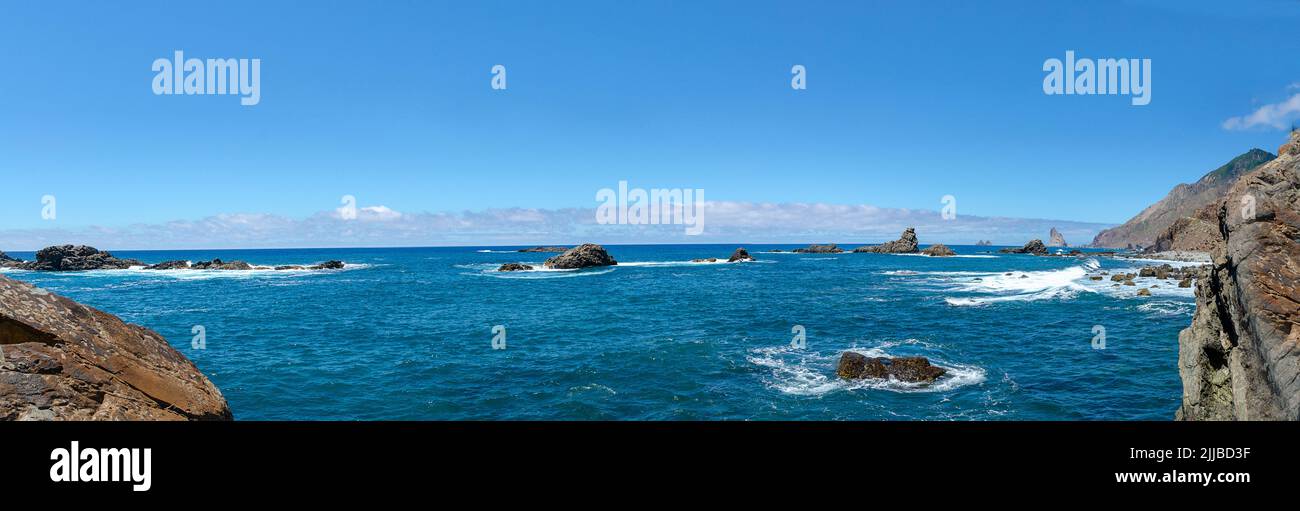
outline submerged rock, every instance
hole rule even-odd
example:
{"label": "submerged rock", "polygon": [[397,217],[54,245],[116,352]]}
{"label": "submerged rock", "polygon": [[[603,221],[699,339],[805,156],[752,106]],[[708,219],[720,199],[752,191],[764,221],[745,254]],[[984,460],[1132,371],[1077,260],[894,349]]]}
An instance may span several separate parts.
{"label": "submerged rock", "polygon": [[497,271],[501,272],[518,271],[525,271],[534,269],[532,266],[524,264],[518,263],[507,263],[500,266]]}
{"label": "submerged rock", "polygon": [[563,253],[570,249],[565,247],[553,246],[537,246],[539,247],[534,247],[516,250],[519,252],[534,253],[538,252],[551,253]]}
{"label": "submerged rock", "polygon": [[892,358],[880,357],[869,357],[856,352],[846,351],[842,355],[837,367],[837,375],[844,379],[862,379],[866,378],[881,379],[892,377],[902,382],[932,382],[946,373],[945,369],[931,364],[927,358],[921,356]]}
{"label": "submerged rock", "polygon": [[148,267],[144,267],[144,269],[190,269],[190,261],[162,261],[162,263],[148,265]]}
{"label": "submerged rock", "polygon": [[901,234],[899,239],[878,245],[865,246],[856,248],[852,251],[859,253],[918,253],[918,242],[914,227],[907,227]]}
{"label": "submerged rock", "polygon": [[845,252],[835,244],[812,244],[805,248],[794,249],[793,252],[798,253],[840,253]]}
{"label": "submerged rock", "polygon": [[0,344],[4,344],[4,358],[0,365],[0,420],[229,420],[233,416],[222,394],[195,366],[153,330],[122,322],[119,318],[27,284],[0,276]]}
{"label": "submerged rock", "polygon": [[934,244],[921,251],[923,254],[934,257],[947,257],[957,255],[954,251],[948,247],[942,244]]}
{"label": "submerged rock", "polygon": [[558,255],[548,259],[543,263],[547,268],[562,269],[577,269],[591,267],[618,265],[616,261],[610,256],[602,246],[594,244],[583,244]]}

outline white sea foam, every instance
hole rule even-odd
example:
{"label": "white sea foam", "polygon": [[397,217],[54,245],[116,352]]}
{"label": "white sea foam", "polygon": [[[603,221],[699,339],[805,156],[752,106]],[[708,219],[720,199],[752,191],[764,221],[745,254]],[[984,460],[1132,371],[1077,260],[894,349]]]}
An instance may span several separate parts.
{"label": "white sea foam", "polygon": [[1003,302],[1032,301],[1073,298],[1079,292],[1096,292],[1080,280],[1085,278],[1089,267],[1096,269],[1097,261],[1089,260],[1082,265],[1056,270],[1022,272],[1018,271],[982,274],[977,278],[954,279],[950,285],[957,291],[972,293],[979,293],[985,296],[961,297],[947,297],[944,302],[954,306],[977,306]]}
{"label": "white sea foam", "polygon": [[[383,265],[375,265],[363,263],[345,263],[343,269],[295,269],[275,270],[275,266],[257,265],[249,265],[253,268],[246,270],[184,269],[149,270],[144,266],[132,266],[126,269],[106,269],[56,272],[61,276],[108,277],[115,276],[138,277],[161,277],[179,280],[204,280],[225,278],[234,279],[241,279],[271,277],[286,277],[327,274],[364,269]],[[33,272],[32,270],[0,269],[0,272]],[[301,266],[309,266],[316,263],[301,264]]]}
{"label": "white sea foam", "polygon": [[[753,349],[747,360],[751,363],[771,370],[771,379],[766,383],[772,388],[787,394],[806,396],[818,396],[837,391],[847,391],[863,389],[888,391],[904,393],[919,392],[944,392],[985,381],[985,370],[979,367],[948,362],[934,356],[926,355],[932,363],[947,370],[945,375],[933,383],[902,382],[894,379],[868,379],[849,381],[839,378],[835,373],[839,355],[826,355],[785,346]],[[882,343],[880,347],[850,350],[872,357],[893,357],[887,350],[899,343]],[[908,343],[917,342],[909,339]]]}
{"label": "white sea foam", "polygon": [[1137,306],[1137,310],[1153,314],[1159,316],[1191,316],[1195,311],[1195,304],[1191,302],[1175,301],[1152,301]]}

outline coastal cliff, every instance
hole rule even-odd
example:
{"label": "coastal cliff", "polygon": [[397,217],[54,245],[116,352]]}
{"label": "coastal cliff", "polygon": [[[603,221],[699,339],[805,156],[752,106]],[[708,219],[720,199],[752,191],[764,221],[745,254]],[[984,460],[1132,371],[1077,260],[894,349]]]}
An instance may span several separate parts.
{"label": "coastal cliff", "polygon": [[1279,150],[1278,158],[1239,178],[1218,203],[1214,222],[1219,238],[1212,253],[1213,265],[1197,280],[1196,295],[1197,308],[1191,325],[1179,334],[1179,371],[1183,384],[1182,404],[1175,416],[1180,420],[1300,420],[1300,241],[1300,144],[1299,130]]}
{"label": "coastal cliff", "polygon": [[1194,183],[1176,185],[1165,197],[1145,209],[1122,225],[1101,231],[1092,241],[1091,247],[1103,248],[1149,247],[1173,224],[1183,217],[1195,217],[1198,210],[1221,200],[1230,187],[1246,174],[1273,160],[1276,156],[1259,149],[1252,149],[1214,170],[1207,173]]}
{"label": "coastal cliff", "polygon": [[0,276],[0,420],[229,420],[233,416],[223,395],[192,363],[153,330],[126,323],[111,315],[28,284]]}

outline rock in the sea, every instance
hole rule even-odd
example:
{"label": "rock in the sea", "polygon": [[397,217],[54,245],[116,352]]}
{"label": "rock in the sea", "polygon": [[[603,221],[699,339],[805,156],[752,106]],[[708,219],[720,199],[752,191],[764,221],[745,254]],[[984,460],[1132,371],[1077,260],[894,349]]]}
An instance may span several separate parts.
{"label": "rock in the sea", "polygon": [[[1300,304],[1300,176],[1300,131],[1295,131],[1275,159],[1240,177],[1219,204],[1216,224],[1222,246],[1213,252],[1213,265],[1196,278],[1196,309],[1191,325],[1179,334],[1179,371],[1183,384],[1182,403],[1175,417],[1184,420],[1300,420]],[[1242,205],[1250,202],[1253,198],[1254,215],[1244,214]]]}
{"label": "rock in the sea", "polygon": [[602,246],[594,244],[582,244],[559,255],[549,258],[543,263],[547,268],[562,269],[577,269],[591,267],[618,265],[616,261],[610,256]]}
{"label": "rock in the sea", "polygon": [[792,252],[799,253],[840,253],[845,252],[835,244],[812,244],[805,248],[794,249]]}
{"label": "rock in the sea", "polygon": [[1180,281],[1178,285],[1179,288],[1190,288],[1193,282],[1192,278],[1188,277]]}
{"label": "rock in the sea", "polygon": [[703,258],[701,259],[694,259],[690,262],[701,263],[710,263],[717,262],[717,258]]}
{"label": "rock in the sea", "polygon": [[0,342],[3,346],[4,360],[0,365],[0,420],[229,420],[233,416],[222,394],[193,364],[153,330],[123,322],[116,317],[19,281],[0,276]]}
{"label": "rock in the sea", "polygon": [[1054,227],[1051,227],[1049,234],[1049,240],[1046,246],[1055,247],[1067,247],[1069,246],[1064,239],[1062,234]]}
{"label": "rock in the sea", "polygon": [[1137,292],[1137,296],[1151,296],[1151,291],[1147,288],[1140,288]]}
{"label": "rock in the sea", "polygon": [[741,247],[742,248],[737,248],[729,258],[727,262],[745,262],[754,261],[754,258],[749,254],[745,248]]}
{"label": "rock in the sea", "polygon": [[1001,253],[1017,253],[1022,254],[1045,255],[1048,253],[1047,249],[1041,240],[1035,239],[1030,241],[1020,248],[1005,248],[1000,250]]}
{"label": "rock in the sea", "polygon": [[142,262],[132,259],[120,259],[107,252],[103,252],[92,247],[81,245],[64,245],[46,247],[37,252],[35,261],[23,263],[20,268],[39,271],[77,271],[107,269],[125,269],[134,266],[145,266]]}
{"label": "rock in the sea", "polygon": [[901,234],[899,239],[882,244],[859,247],[854,249],[853,252],[862,253],[918,253],[918,240],[914,228],[908,226]]}
{"label": "rock in the sea", "polygon": [[184,269],[190,269],[190,262],[183,260],[175,260],[173,261],[167,261],[147,266],[143,269],[150,270],[161,270]]}
{"label": "rock in the sea", "polygon": [[934,244],[921,251],[923,254],[934,257],[944,257],[957,255],[954,251],[948,247],[942,244]]}
{"label": "rock in the sea", "polygon": [[535,253],[533,252],[556,253],[563,253],[570,249],[565,247],[553,246],[539,246],[523,249],[519,249],[518,252]]}
{"label": "rock in the sea", "polygon": [[318,270],[327,269],[342,269],[345,267],[345,263],[341,261],[337,260],[330,260],[319,264],[311,266],[310,269]]}
{"label": "rock in the sea", "polygon": [[194,263],[190,266],[192,269],[209,270],[249,270],[253,269],[252,265],[243,261],[235,261],[225,262],[218,258],[210,261],[203,261]]}
{"label": "rock in the sea", "polygon": [[21,268],[24,263],[23,261],[12,257],[8,255],[3,252],[0,252],[0,268]]}
{"label": "rock in the sea", "polygon": [[532,266],[524,264],[518,263],[507,263],[500,266],[497,271],[501,272],[520,271],[534,270]]}
{"label": "rock in the sea", "polygon": [[945,369],[931,364],[927,358],[918,356],[893,358],[879,357],[868,357],[860,353],[850,351],[846,351],[842,355],[837,367],[837,376],[846,379],[853,379],[874,378],[879,379],[892,377],[900,381],[909,382],[932,382],[946,373]]}

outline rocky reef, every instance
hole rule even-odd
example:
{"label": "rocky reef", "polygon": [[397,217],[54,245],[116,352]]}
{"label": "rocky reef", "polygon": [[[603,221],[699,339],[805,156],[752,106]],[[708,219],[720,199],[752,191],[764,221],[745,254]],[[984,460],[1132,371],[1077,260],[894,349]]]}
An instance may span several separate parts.
{"label": "rocky reef", "polygon": [[998,251],[1001,253],[1013,253],[1022,254],[1045,255],[1049,252],[1043,242],[1039,239],[1035,239],[1030,241],[1020,248],[1005,248]]}
{"label": "rocky reef", "polygon": [[546,268],[561,269],[577,269],[591,267],[617,265],[617,261],[612,258],[601,245],[594,244],[582,244],[559,255],[547,259],[543,264]]}
{"label": "rocky reef", "polygon": [[1179,371],[1183,384],[1182,403],[1175,416],[1181,420],[1300,420],[1300,313],[1300,210],[1300,132],[1292,132],[1289,142],[1281,147],[1277,158],[1239,178],[1215,207],[1214,224],[1219,235],[1212,257],[1213,263],[1196,282],[1196,309],[1191,325],[1179,334]]}
{"label": "rocky reef", "polygon": [[750,262],[755,260],[747,251],[745,248],[741,247],[735,250],[729,258],[727,262]]}
{"label": "rocky reef", "polygon": [[837,374],[840,378],[852,380],[869,378],[876,379],[894,378],[899,381],[908,382],[932,382],[946,373],[945,369],[933,365],[924,357],[900,357],[896,358],[878,357],[868,357],[860,353],[850,351],[846,351],[842,355],[837,366]]}
{"label": "rocky reef", "polygon": [[834,244],[812,244],[805,248],[794,249],[792,252],[799,253],[841,253],[845,251]]}
{"label": "rocky reef", "polygon": [[534,247],[516,250],[519,252],[530,253],[563,253],[570,249],[565,247],[553,246],[537,246],[539,247]]}
{"label": "rocky reef", "polygon": [[527,271],[532,270],[535,268],[527,264],[517,263],[507,263],[500,266],[497,271],[501,272],[520,271]]}
{"label": "rocky reef", "polygon": [[119,259],[108,252],[84,245],[62,245],[47,247],[37,252],[35,261],[24,261],[13,258],[0,251],[0,268],[11,268],[35,271],[75,271],[140,268],[148,270],[242,270],[263,269],[286,270],[316,270],[341,269],[345,267],[345,263],[336,259],[313,265],[286,265],[271,267],[258,267],[244,261],[234,261],[226,262],[219,259],[195,262],[180,260],[166,261],[150,265],[135,259]]}
{"label": "rocky reef", "polygon": [[901,234],[898,240],[891,241],[883,244],[859,247],[854,249],[853,252],[860,253],[918,253],[918,240],[914,228],[908,226]]}
{"label": "rocky reef", "polygon": [[233,416],[223,395],[193,364],[153,330],[125,323],[116,317],[25,283],[0,276],[0,395],[0,420],[229,420]]}

